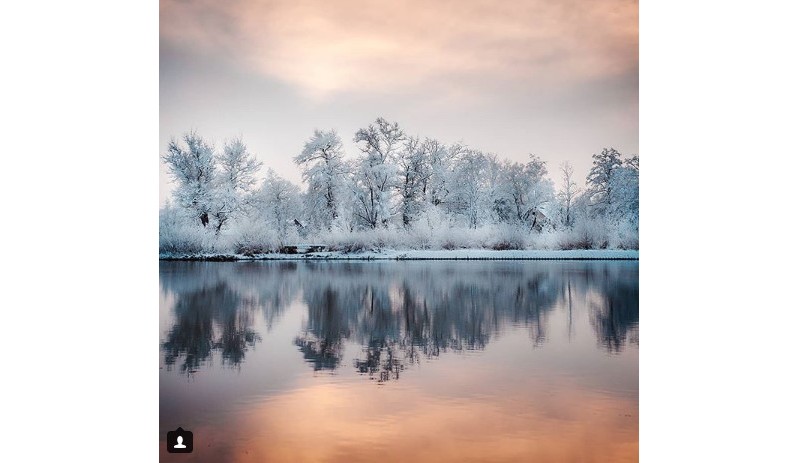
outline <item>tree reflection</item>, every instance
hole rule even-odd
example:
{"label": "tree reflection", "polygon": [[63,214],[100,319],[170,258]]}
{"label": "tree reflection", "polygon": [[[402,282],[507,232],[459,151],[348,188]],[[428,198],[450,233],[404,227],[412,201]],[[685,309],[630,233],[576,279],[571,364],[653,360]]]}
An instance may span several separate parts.
{"label": "tree reflection", "polygon": [[[287,262],[207,263],[161,262],[161,287],[174,301],[174,323],[166,334],[162,346],[166,367],[180,366],[180,371],[191,374],[218,353],[225,365],[240,366],[247,352],[262,340],[254,316],[262,314],[268,329],[279,320],[291,302],[299,301],[306,311],[302,327],[293,341],[306,363],[316,371],[333,371],[345,365],[378,382],[397,380],[408,367],[449,352],[480,350],[515,326],[527,328],[533,348],[547,343],[549,319],[557,311],[563,311],[570,340],[575,332],[573,321],[588,319],[600,347],[611,352],[622,352],[628,343],[638,343],[638,263],[571,262]],[[353,359],[344,359],[347,343],[362,346]]]}
{"label": "tree reflection", "polygon": [[605,277],[601,282],[602,289],[599,301],[592,303],[590,320],[598,338],[598,343],[604,347],[610,352],[618,353],[622,351],[630,334],[630,341],[638,345],[638,323],[639,319],[638,296],[638,277],[634,280],[630,278],[611,278]]}
{"label": "tree reflection", "polygon": [[401,263],[349,265],[344,268],[331,264],[309,264],[308,269],[313,276],[305,279],[303,287],[303,301],[307,307],[308,317],[301,334],[295,341],[307,362],[316,370],[325,369],[333,370],[341,366],[345,341],[355,342],[362,346],[361,353],[351,363],[359,373],[379,382],[398,379],[406,368],[424,358],[431,359],[449,351],[481,350],[512,323],[529,327],[534,346],[546,341],[547,316],[557,305],[559,296],[556,276],[545,266],[501,266],[496,269],[482,263],[434,263],[405,265]]}
{"label": "tree reflection", "polygon": [[212,353],[214,341],[213,315],[214,311],[211,305],[205,303],[205,296],[209,291],[202,290],[180,298],[175,308],[176,322],[168,334],[166,340],[162,345],[165,355],[165,362],[168,367],[174,366],[179,357],[183,356],[183,362],[180,367],[181,371],[193,373]]}
{"label": "tree reflection", "polygon": [[311,285],[311,289],[307,290],[305,294],[305,300],[308,307],[308,319],[304,333],[296,338],[295,343],[300,349],[306,361],[312,365],[315,371],[325,369],[335,369],[341,361],[342,341],[350,336],[350,331],[347,316],[339,302],[341,296],[331,285],[321,286]]}
{"label": "tree reflection", "polygon": [[273,287],[252,284],[253,268],[249,266],[222,266],[206,263],[161,262],[161,283],[163,290],[175,298],[174,320],[161,345],[167,370],[178,366],[179,371],[191,375],[218,353],[224,366],[238,367],[244,361],[246,352],[263,339],[254,326],[254,317],[257,310],[261,311],[269,324],[286,306],[290,298],[279,299],[283,292]]}
{"label": "tree reflection", "polygon": [[220,282],[216,286],[180,295],[175,308],[176,322],[168,333],[162,346],[165,356],[165,364],[171,369],[180,360],[180,371],[192,374],[217,350],[221,353],[223,364],[238,365],[244,360],[246,350],[262,340],[260,336],[252,327],[253,321],[252,312],[241,309],[242,302],[240,296],[229,289],[224,283]]}

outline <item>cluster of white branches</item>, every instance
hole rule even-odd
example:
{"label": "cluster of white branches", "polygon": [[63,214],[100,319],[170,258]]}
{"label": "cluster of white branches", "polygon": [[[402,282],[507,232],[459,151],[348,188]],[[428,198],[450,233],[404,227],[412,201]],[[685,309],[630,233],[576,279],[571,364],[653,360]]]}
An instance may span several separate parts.
{"label": "cluster of white branches", "polygon": [[593,166],[581,189],[569,162],[559,165],[555,183],[550,177],[546,163],[532,154],[526,163],[512,162],[458,143],[448,145],[437,140],[409,135],[396,123],[380,118],[356,132],[353,139],[360,152],[348,157],[337,132],[316,130],[293,161],[301,168],[304,190],[270,171],[260,184],[255,177],[262,166],[239,138],[225,142],[221,152],[193,131],[169,143],[163,158],[176,185],[172,201],[161,210],[160,248],[162,252],[271,252],[285,244],[309,241],[345,250],[387,247],[429,248],[488,247],[499,249],[540,247],[567,248],[638,247],[638,155],[626,159],[611,147],[593,155]]}

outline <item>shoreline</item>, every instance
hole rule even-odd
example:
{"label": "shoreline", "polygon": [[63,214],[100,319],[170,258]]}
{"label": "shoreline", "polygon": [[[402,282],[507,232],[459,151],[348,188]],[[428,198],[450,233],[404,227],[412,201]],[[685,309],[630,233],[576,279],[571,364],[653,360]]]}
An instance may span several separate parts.
{"label": "shoreline", "polygon": [[250,261],[331,261],[335,260],[348,261],[410,261],[433,260],[469,261],[492,260],[526,260],[530,261],[543,260],[616,260],[639,261],[639,250],[504,250],[460,249],[458,250],[390,250],[347,253],[338,251],[315,252],[304,254],[285,254],[275,253],[250,255],[222,253],[194,254],[177,254],[163,253],[159,254],[159,261],[208,261],[227,262]]}

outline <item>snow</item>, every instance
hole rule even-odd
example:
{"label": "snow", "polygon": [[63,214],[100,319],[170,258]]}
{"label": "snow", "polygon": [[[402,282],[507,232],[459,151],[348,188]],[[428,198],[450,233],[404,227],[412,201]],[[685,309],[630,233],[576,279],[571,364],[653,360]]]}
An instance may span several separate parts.
{"label": "snow", "polygon": [[160,259],[195,260],[639,260],[639,250],[512,250],[502,251],[479,249],[461,249],[459,250],[387,250],[350,253],[338,252],[319,252],[307,254],[258,254],[247,256],[239,254],[201,254],[189,255],[161,254]]}
{"label": "snow", "polygon": [[315,258],[367,258],[372,259],[427,258],[594,258],[592,252],[576,251],[572,254],[554,250],[584,250],[639,249],[639,156],[624,159],[613,147],[593,156],[595,165],[587,180],[587,190],[579,191],[570,165],[562,166],[562,186],[558,192],[543,160],[531,155],[528,163],[513,162],[459,143],[449,145],[405,133],[398,125],[379,117],[365,128],[357,130],[354,140],[360,152],[356,157],[347,157],[337,132],[316,130],[295,160],[303,174],[303,188],[279,177],[269,168],[261,186],[257,187],[256,171],[262,166],[239,138],[226,143],[221,154],[194,131],[184,135],[182,142],[173,139],[162,159],[177,184],[173,201],[162,208],[159,217],[159,250],[163,256],[240,256],[269,253],[299,242],[319,242],[333,252]]}

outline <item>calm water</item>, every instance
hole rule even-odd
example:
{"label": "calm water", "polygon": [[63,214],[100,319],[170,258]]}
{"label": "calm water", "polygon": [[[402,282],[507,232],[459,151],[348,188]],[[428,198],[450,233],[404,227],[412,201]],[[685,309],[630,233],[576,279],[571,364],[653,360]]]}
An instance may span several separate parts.
{"label": "calm water", "polygon": [[[621,462],[638,460],[638,262],[426,262],[258,262],[222,263],[160,262],[160,449],[162,461],[235,462],[393,462],[454,461]],[[168,454],[165,449],[165,433],[180,426],[195,433],[193,454]]]}

